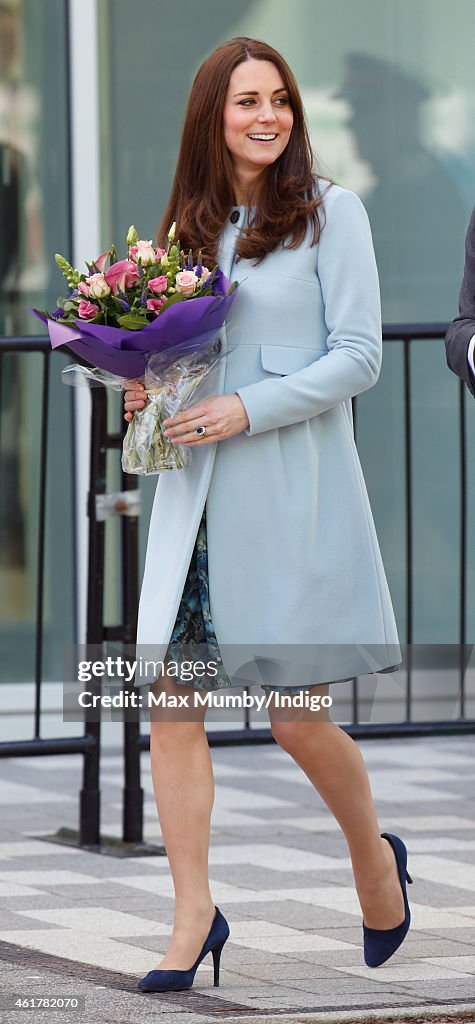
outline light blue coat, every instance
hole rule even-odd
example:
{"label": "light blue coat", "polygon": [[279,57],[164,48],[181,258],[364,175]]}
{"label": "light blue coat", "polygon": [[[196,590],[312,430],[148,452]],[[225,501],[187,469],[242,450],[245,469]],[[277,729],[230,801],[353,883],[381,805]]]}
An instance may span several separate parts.
{"label": "light blue coat", "polygon": [[[246,407],[250,428],[223,442],[192,448],[192,464],[182,471],[165,472],[159,477],[151,519],[138,623],[138,645],[157,645],[164,652],[171,636],[203,508],[206,500],[211,615],[219,645],[293,645],[294,664],[282,685],[300,684],[301,678],[294,652],[304,645],[319,645],[325,653],[315,683],[390,667],[400,661],[397,630],[366,488],[353,436],[351,398],[376,384],[380,370],[382,351],[379,286],[368,216],[357,194],[333,185],[325,197],[326,221],[318,246],[311,247],[311,226],[303,243],[295,250],[279,247],[258,266],[247,260],[235,261],[234,246],[248,209],[238,206],[239,222],[228,221],[220,241],[220,266],[231,279],[243,281],[230,314],[240,334],[239,343],[223,360],[208,393],[238,393]],[[220,335],[226,346],[226,329]]]}

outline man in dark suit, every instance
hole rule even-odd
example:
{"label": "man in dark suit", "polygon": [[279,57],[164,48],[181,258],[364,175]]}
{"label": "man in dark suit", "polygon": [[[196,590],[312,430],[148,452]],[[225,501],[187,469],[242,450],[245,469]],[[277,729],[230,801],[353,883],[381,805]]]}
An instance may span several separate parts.
{"label": "man in dark suit", "polygon": [[445,339],[447,363],[450,369],[465,381],[471,393],[475,398],[475,208],[474,208],[466,235],[465,248],[465,260],[464,275],[459,297],[459,316],[454,319],[448,329]]}

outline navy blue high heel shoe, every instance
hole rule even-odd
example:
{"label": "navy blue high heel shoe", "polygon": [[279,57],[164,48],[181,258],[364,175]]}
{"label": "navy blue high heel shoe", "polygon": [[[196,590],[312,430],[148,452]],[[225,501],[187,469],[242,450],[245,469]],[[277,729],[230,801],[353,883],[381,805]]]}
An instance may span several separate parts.
{"label": "navy blue high heel shoe", "polygon": [[381,833],[382,837],[388,840],[393,849],[395,855],[399,877],[404,899],[405,914],[404,919],[398,926],[387,930],[369,928],[363,923],[364,945],[364,957],[366,965],[370,967],[376,967],[386,962],[400,946],[406,936],[410,926],[411,916],[407,897],[406,882],[412,883],[412,879],[407,871],[407,850],[403,841],[396,835],[389,833]]}
{"label": "navy blue high heel shoe", "polygon": [[220,960],[222,949],[230,933],[228,923],[219,909],[215,907],[216,912],[210,930],[199,955],[192,967],[186,970],[152,970],[142,979],[138,983],[138,988],[144,992],[177,991],[192,988],[196,971],[200,963],[208,953],[212,951],[214,968],[214,986],[219,987],[219,976]]}

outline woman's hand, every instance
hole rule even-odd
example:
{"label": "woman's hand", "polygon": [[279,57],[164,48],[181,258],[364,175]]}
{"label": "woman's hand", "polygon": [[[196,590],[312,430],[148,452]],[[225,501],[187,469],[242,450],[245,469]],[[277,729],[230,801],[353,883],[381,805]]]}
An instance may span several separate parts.
{"label": "woman's hand", "polygon": [[[191,446],[207,444],[227,439],[245,430],[249,425],[249,420],[243,404],[238,394],[227,394],[219,396],[215,395],[196,403],[177,415],[163,421],[163,435],[173,441]],[[198,426],[206,426],[206,434],[202,436],[195,434]],[[135,404],[131,401],[131,407]]]}
{"label": "woman's hand", "polygon": [[124,406],[126,411],[123,418],[129,423],[133,418],[133,413],[138,410],[144,408],[147,397],[144,386],[140,381],[132,381],[125,381],[124,387],[127,388],[124,397]]}

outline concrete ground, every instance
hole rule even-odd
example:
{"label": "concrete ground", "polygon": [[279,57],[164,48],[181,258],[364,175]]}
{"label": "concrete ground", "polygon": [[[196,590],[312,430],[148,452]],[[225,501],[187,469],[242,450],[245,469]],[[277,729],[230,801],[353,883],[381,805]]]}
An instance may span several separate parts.
{"label": "concrete ground", "polygon": [[[361,914],[354,890],[346,844],[336,824],[300,770],[276,745],[220,748],[212,750],[217,785],[210,862],[213,899],[230,922],[231,936],[223,951],[220,989],[213,989],[211,956],[199,968],[191,991],[144,996],[136,990],[137,979],[155,966],[167,944],[173,916],[172,886],[166,856],[121,859],[43,841],[61,827],[77,828],[78,790],[81,784],[81,758],[64,756],[0,761],[1,842],[0,847],[0,1022],[47,1021],[87,1024],[132,1024],[160,1021],[175,1024],[205,1024],[209,1021],[269,1022],[358,1021],[475,1021],[475,870],[474,737],[365,741],[361,746],[369,770],[382,830],[398,832],[408,845],[413,925],[403,946],[386,965],[371,971],[363,961]],[[119,836],[121,812],[121,756],[107,751],[102,764],[103,835]],[[148,770],[148,755],[143,755],[143,784],[146,791],[146,841],[161,842]],[[16,1000],[55,997],[82,999],[82,1007],[54,1010],[15,1006]]]}

